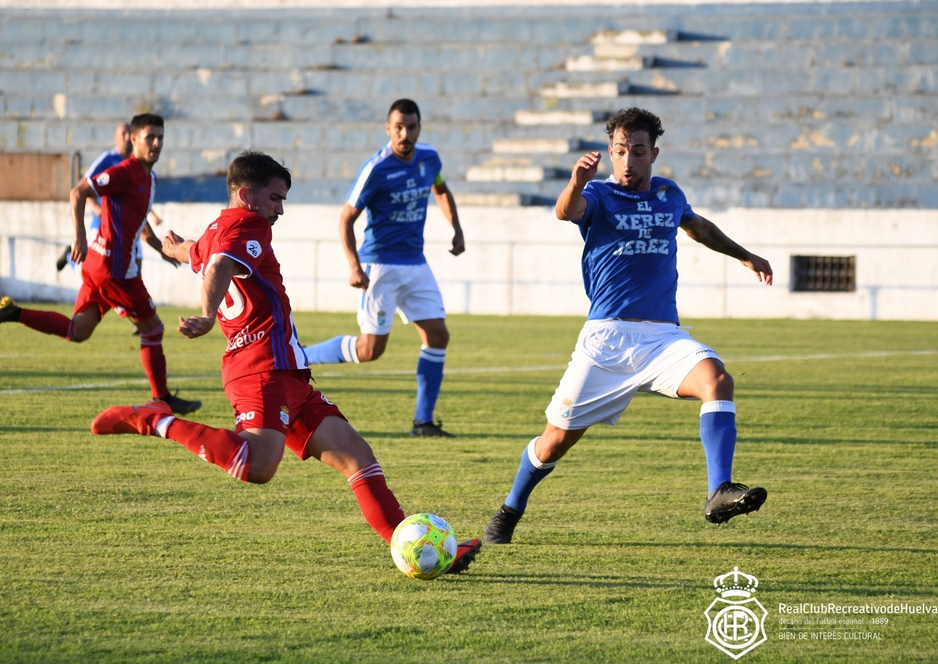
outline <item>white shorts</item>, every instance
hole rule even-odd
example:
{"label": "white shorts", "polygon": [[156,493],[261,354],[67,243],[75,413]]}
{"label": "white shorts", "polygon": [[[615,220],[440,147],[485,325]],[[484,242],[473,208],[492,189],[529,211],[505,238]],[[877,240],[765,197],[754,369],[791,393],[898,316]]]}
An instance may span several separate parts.
{"label": "white shorts", "polygon": [[396,265],[371,263],[362,265],[369,278],[369,286],[360,299],[358,321],[362,334],[389,335],[393,322],[393,315],[396,310],[405,324],[409,322],[436,319],[445,319],[445,310],[438,285],[428,264],[410,265]]}
{"label": "white shorts", "polygon": [[687,331],[671,323],[636,322],[613,320],[588,321],[582,329],[570,362],[545,413],[550,424],[565,430],[580,430],[599,423],[614,425],[637,391],[652,392],[674,398],[683,380],[700,361],[707,358],[720,359],[713,350],[692,338]]}

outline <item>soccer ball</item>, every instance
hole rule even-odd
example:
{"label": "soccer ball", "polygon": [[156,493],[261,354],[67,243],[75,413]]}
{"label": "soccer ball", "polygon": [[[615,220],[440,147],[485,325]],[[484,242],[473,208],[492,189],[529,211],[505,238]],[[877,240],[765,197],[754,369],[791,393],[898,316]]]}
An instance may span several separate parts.
{"label": "soccer ball", "polygon": [[457,543],[454,531],[444,519],[434,514],[422,513],[407,517],[397,526],[392,536],[390,545],[392,557],[399,570],[408,577],[426,580],[432,579],[446,572],[454,561],[457,551]]}

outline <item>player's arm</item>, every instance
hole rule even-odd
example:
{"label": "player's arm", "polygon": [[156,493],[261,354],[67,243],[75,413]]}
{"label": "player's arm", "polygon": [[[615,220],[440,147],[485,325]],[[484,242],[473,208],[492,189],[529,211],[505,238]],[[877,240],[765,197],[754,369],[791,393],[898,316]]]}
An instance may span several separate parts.
{"label": "player's arm", "polygon": [[148,213],[148,219],[154,226],[158,226],[162,224],[163,220],[151,209]]}
{"label": "player's arm", "polygon": [[601,152],[589,152],[577,161],[572,171],[570,180],[558,198],[555,207],[555,214],[559,220],[577,221],[583,218],[587,208],[587,201],[582,195],[582,191],[591,180],[596,176],[601,158]]}
{"label": "player's arm", "polygon": [[695,213],[692,217],[684,217],[680,224],[689,237],[712,250],[737,259],[746,267],[755,272],[759,280],[771,286],[773,274],[772,269],[768,261],[761,257],[750,252],[735,242],[727,236],[712,222]]}
{"label": "player's arm", "polygon": [[357,250],[354,229],[354,224],[361,214],[362,210],[356,208],[346,202],[340,214],[339,229],[340,239],[349,264],[351,273],[349,284],[355,288],[368,289],[369,279],[362,267]]}
{"label": "player's arm", "polygon": [[217,254],[204,273],[201,296],[202,302],[202,316],[194,316],[184,319],[180,317],[178,331],[188,338],[196,338],[207,334],[214,326],[217,312],[230,286],[233,277],[240,270],[240,265],[232,259],[222,254]]}
{"label": "player's arm", "polygon": [[82,262],[87,256],[87,239],[84,221],[85,207],[88,199],[96,199],[97,195],[90,182],[87,178],[83,178],[70,192],[70,208],[72,221],[75,233],[75,239],[72,245],[71,257],[73,262],[78,263]]}
{"label": "player's arm", "polygon": [[454,198],[447,186],[441,173],[437,178],[432,187],[433,192],[437,203],[447,220],[453,228],[454,234],[450,253],[457,256],[465,251],[465,242],[463,232],[459,221]]}
{"label": "player's arm", "polygon": [[180,266],[180,261],[176,258],[165,253],[163,249],[163,243],[157,238],[150,225],[149,222],[146,222],[142,233],[143,240],[156,251],[159,253],[162,259],[176,267]]}

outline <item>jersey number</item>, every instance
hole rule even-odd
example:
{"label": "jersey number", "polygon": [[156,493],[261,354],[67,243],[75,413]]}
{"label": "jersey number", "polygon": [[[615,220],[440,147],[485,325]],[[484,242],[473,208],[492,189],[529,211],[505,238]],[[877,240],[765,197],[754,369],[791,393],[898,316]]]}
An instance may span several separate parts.
{"label": "jersey number", "polygon": [[[230,321],[238,318],[243,313],[245,306],[245,300],[233,281],[229,285],[226,297],[222,301],[218,308],[218,310],[225,319]],[[231,304],[227,303],[230,298]]]}

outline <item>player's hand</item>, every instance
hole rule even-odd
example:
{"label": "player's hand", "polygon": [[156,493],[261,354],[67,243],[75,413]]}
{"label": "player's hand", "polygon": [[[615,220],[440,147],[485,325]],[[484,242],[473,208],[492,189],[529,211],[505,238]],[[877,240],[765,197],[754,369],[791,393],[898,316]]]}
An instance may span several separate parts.
{"label": "player's hand", "polygon": [[176,250],[179,247],[186,241],[183,238],[170,229],[162,242],[162,249],[163,253],[169,256],[175,256]]}
{"label": "player's hand", "polygon": [[450,253],[455,256],[462,254],[465,250],[465,243],[463,234],[461,229],[455,232],[452,243],[452,248],[450,249]]}
{"label": "player's hand", "polygon": [[193,316],[185,319],[181,317],[179,319],[179,325],[177,331],[188,338],[193,339],[209,333],[214,326],[216,318],[212,317]]}
{"label": "player's hand", "polygon": [[773,277],[773,271],[768,261],[761,257],[750,253],[750,260],[741,261],[743,265],[755,272],[760,282],[763,282],[767,285],[772,285]]}
{"label": "player's hand", "polygon": [[370,280],[368,276],[360,266],[358,266],[352,270],[349,282],[351,287],[367,290]]}
{"label": "player's hand", "polygon": [[572,172],[571,179],[578,189],[582,189],[596,176],[601,158],[601,152],[595,151],[586,154],[577,161]]}
{"label": "player's hand", "polygon": [[74,240],[71,249],[71,261],[77,264],[83,262],[86,258],[88,249],[87,244],[87,240],[84,238]]}

